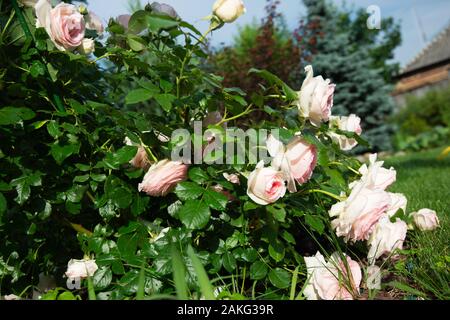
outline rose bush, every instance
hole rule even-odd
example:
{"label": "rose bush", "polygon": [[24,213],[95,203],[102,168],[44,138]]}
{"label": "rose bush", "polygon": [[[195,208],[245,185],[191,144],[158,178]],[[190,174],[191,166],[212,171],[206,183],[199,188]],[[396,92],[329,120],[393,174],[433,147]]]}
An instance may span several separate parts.
{"label": "rose bush", "polygon": [[[187,296],[186,287],[195,297],[215,295],[200,290],[197,282],[200,269],[205,269],[214,286],[224,276],[236,273],[240,286],[230,282],[222,288],[219,298],[266,297],[285,299],[292,279],[301,276],[297,289],[307,282],[306,298],[337,299],[358,298],[358,289],[364,281],[361,275],[362,263],[342,252],[324,257],[317,251],[334,243],[345,249],[360,241],[368,241],[365,249],[372,264],[401,248],[406,235],[406,224],[413,220],[406,213],[406,199],[385,190],[395,181],[395,170],[383,168],[375,154],[367,167],[343,152],[356,143],[364,144],[356,114],[332,124],[333,93],[340,88],[319,76],[314,77],[311,65],[302,88],[298,93],[268,71],[253,69],[248,71],[261,78],[260,91],[247,93],[238,88],[224,88],[219,77],[200,68],[200,61],[205,57],[204,40],[210,31],[222,25],[216,21],[232,22],[244,12],[242,1],[218,1],[214,6],[211,27],[204,35],[165,6],[150,6],[133,14],[111,19],[105,29],[109,35],[106,41],[98,41],[103,29],[95,15],[87,8],[61,3],[52,8],[47,0],[39,0],[34,7],[20,7],[13,1],[0,3],[0,136],[0,250],[1,293],[22,292],[30,284],[38,286],[40,274],[50,275],[63,288],[66,284],[66,277],[79,277],[83,285],[74,292],[81,297],[104,299],[141,298],[159,293]],[[257,149],[267,149],[272,160],[253,163],[248,149],[243,164],[233,157],[227,162],[184,163],[170,158],[178,143],[169,138],[176,129],[184,129],[203,155],[217,160],[222,154],[212,147],[223,133],[222,144],[226,149],[229,143],[246,146],[246,138],[224,134],[241,117],[256,111],[267,112],[271,119],[255,125],[255,129],[278,129],[279,135],[257,141]],[[202,126],[215,130],[217,134],[200,136],[194,132],[194,121],[207,119]],[[273,109],[270,105],[275,96],[280,97]],[[243,288],[239,293],[233,287]]]}

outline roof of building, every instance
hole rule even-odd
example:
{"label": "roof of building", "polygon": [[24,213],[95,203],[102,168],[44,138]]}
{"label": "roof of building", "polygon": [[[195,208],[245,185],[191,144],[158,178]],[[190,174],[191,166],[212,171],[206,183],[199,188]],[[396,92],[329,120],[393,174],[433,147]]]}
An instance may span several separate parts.
{"label": "roof of building", "polygon": [[401,74],[409,73],[450,59],[450,23],[446,28],[435,37],[403,70],[401,70]]}

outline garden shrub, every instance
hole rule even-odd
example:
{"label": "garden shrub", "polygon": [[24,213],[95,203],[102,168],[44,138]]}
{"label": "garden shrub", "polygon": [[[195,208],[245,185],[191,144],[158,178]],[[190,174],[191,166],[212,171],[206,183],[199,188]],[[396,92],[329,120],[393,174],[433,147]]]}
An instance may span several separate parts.
{"label": "garden shrub", "polygon": [[[384,191],[395,181],[395,169],[385,169],[373,154],[369,167],[361,164],[341,150],[365,143],[360,137],[360,117],[331,117],[334,85],[320,76],[314,77],[310,65],[300,93],[296,92],[271,72],[257,69],[250,70],[265,83],[256,92],[246,93],[239,89],[223,87],[221,78],[198,67],[205,56],[203,41],[208,33],[243,14],[241,2],[232,1],[235,11],[231,17],[216,3],[210,29],[204,36],[190,24],[179,19],[173,9],[149,6],[134,13],[130,18],[110,19],[107,29],[109,35],[106,41],[99,41],[103,30],[95,21],[95,16],[85,8],[59,4],[53,10],[47,0],[39,0],[35,8],[19,8],[15,0],[1,3],[0,74],[0,237],[0,291],[30,297],[29,286],[40,287],[39,279],[49,275],[55,278],[58,288],[42,294],[42,299],[114,299],[141,298],[158,294],[176,295],[180,298],[214,298],[212,287],[221,292],[218,298],[287,298],[288,294],[311,299],[356,299],[364,282],[358,256],[346,250],[348,244],[368,240],[371,268],[376,270],[375,261],[401,247],[406,235],[406,222],[413,222],[406,214],[405,196]],[[251,162],[252,150],[245,148],[247,138],[230,136],[224,127],[231,128],[239,118],[251,114],[255,110],[266,112],[270,119],[253,125],[252,129],[273,130],[273,135],[256,141],[255,149],[268,149],[272,164]],[[184,155],[190,158],[200,150],[203,163],[181,162],[172,158],[180,143],[169,136],[177,130],[185,130],[195,147]],[[35,27],[36,16],[44,21],[51,11],[73,21],[69,35],[55,32],[61,26],[50,19],[50,28]],[[232,156],[226,164],[214,161],[224,157],[219,148],[230,143],[244,146],[244,162]],[[196,120],[203,121],[204,128],[215,129],[211,136],[195,132]],[[333,290],[324,292],[319,289],[323,281],[331,281]],[[366,246],[357,244],[356,253],[367,254]],[[230,275],[235,275],[242,289],[238,290]]]}

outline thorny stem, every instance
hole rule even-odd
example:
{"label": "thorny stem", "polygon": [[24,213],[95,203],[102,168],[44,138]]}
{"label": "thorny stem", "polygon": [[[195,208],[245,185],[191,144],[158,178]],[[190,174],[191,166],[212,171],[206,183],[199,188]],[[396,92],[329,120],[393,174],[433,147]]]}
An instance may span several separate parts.
{"label": "thorny stem", "polygon": [[252,109],[253,104],[250,104],[243,112],[235,116],[228,118],[226,118],[226,112],[223,119],[214,125],[219,126],[224,123],[227,122],[234,120],[235,120],[250,113],[254,111],[256,109]]}

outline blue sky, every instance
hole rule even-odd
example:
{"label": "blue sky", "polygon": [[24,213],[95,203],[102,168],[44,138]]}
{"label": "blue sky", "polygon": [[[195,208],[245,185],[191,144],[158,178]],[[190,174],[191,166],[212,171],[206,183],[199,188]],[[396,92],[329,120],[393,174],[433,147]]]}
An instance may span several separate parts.
{"label": "blue sky", "polygon": [[[382,16],[392,16],[401,22],[403,43],[395,52],[395,60],[399,61],[403,66],[411,60],[426,44],[421,35],[421,28],[429,41],[445,26],[450,22],[450,0],[331,0],[338,5],[348,4],[346,5],[366,8],[372,4],[380,6]],[[206,30],[209,24],[201,19],[210,14],[214,0],[158,0],[173,6],[184,20],[194,24],[201,30]],[[243,0],[247,8],[247,13],[232,24],[227,25],[213,34],[212,41],[214,45],[229,44],[238,30],[238,26],[250,23],[254,20],[259,21],[264,15],[265,0]],[[89,8],[94,11],[106,22],[109,17],[114,17],[120,14],[127,13],[127,0],[89,0]],[[294,28],[305,11],[301,0],[281,0],[280,10],[285,16],[289,27]],[[141,0],[143,4],[149,0]]]}

